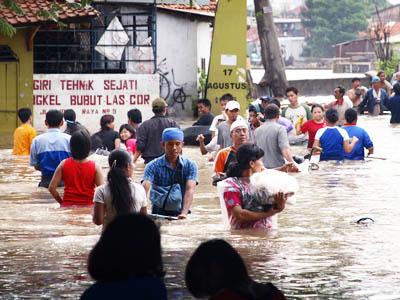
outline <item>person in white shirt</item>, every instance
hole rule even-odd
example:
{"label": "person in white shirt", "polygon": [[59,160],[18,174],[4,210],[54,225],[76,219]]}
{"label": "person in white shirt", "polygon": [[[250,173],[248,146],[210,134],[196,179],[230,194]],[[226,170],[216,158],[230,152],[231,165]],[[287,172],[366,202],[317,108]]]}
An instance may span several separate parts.
{"label": "person in white shirt", "polygon": [[337,110],[338,112],[338,120],[337,125],[342,126],[346,122],[345,119],[345,111],[348,109],[353,107],[353,104],[351,100],[346,97],[345,96],[345,92],[346,92],[344,88],[340,86],[339,86],[334,89],[334,95],[336,100],[330,103],[326,104],[324,104],[324,109],[327,110],[333,108]]}

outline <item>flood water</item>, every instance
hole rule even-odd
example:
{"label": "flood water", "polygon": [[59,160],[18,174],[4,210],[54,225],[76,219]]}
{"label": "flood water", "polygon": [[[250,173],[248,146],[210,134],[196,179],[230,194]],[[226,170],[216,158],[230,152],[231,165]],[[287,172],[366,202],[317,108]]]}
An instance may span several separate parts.
{"label": "flood water", "polygon": [[[376,156],[388,159],[368,159],[364,162],[347,162],[342,165],[331,163],[321,163],[321,169],[308,174],[296,174],[301,187],[296,204],[287,207],[279,216],[279,230],[270,232],[229,231],[222,223],[219,206],[214,187],[210,186],[211,168],[205,156],[201,157],[197,148],[184,148],[185,154],[197,161],[200,171],[200,181],[195,194],[193,213],[187,220],[162,223],[161,228],[164,260],[167,273],[165,280],[169,291],[170,299],[191,299],[184,285],[184,268],[190,255],[200,242],[212,238],[223,238],[230,242],[242,255],[249,267],[252,276],[259,281],[269,281],[281,288],[289,299],[400,299],[400,128],[389,127],[389,115],[373,118],[362,118],[358,123],[368,130],[375,144]],[[90,208],[60,209],[47,190],[36,188],[40,175],[28,166],[28,158],[12,158],[10,150],[0,150],[0,298],[5,299],[55,299],[77,298],[92,282],[86,271],[86,260],[88,253],[99,237],[101,229],[91,222]],[[376,223],[368,225],[358,225],[354,222],[362,217],[372,217]],[[139,165],[135,177],[139,179],[144,167]],[[303,148],[294,148],[295,153],[305,152]]]}

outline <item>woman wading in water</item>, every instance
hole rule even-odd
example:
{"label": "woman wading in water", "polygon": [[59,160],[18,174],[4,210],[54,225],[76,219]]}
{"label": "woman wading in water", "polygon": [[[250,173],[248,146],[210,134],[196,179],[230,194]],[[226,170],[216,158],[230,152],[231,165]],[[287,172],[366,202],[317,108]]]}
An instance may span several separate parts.
{"label": "woman wading in water", "polygon": [[278,193],[274,195],[275,203],[268,211],[262,212],[255,212],[243,208],[243,202],[247,201],[251,201],[250,197],[254,197],[250,190],[250,176],[255,173],[263,171],[265,168],[261,159],[264,155],[264,151],[257,146],[252,144],[244,144],[238,148],[236,155],[237,162],[233,163],[228,167],[227,175],[229,178],[225,182],[225,187],[223,195],[229,218],[232,229],[261,228],[267,229],[272,228],[273,223],[271,217],[280,212],[285,208],[286,198],[283,193]]}

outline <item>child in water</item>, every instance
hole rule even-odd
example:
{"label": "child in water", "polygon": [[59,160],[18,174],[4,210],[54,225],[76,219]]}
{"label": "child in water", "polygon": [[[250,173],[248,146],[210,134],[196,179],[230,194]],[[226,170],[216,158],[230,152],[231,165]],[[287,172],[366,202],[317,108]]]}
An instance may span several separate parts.
{"label": "child in water", "polygon": [[[95,162],[88,159],[91,146],[90,137],[86,131],[76,131],[70,139],[71,157],[62,161],[57,168],[53,176],[48,189],[54,198],[61,206],[78,205],[90,205],[92,204],[95,187],[103,184],[104,179],[100,168]],[[62,198],[56,188],[64,180],[64,194]]]}
{"label": "child in water", "polygon": [[94,197],[93,222],[97,225],[104,224],[103,227],[109,224],[116,216],[126,214],[134,213],[147,214],[147,202],[145,190],[142,185],[134,182],[131,179],[133,172],[132,156],[126,150],[115,150],[110,153],[108,160],[110,168],[107,177],[107,182],[96,189]]}
{"label": "child in water", "polygon": [[14,143],[12,155],[30,155],[30,148],[33,140],[36,136],[36,130],[32,126],[32,111],[28,108],[22,108],[18,110],[18,117],[22,123],[14,132]]}
{"label": "child in water", "polygon": [[121,142],[120,147],[121,150],[126,150],[131,153],[134,154],[136,151],[136,131],[133,126],[132,126],[128,124],[124,124],[120,126],[119,133],[120,138]]}

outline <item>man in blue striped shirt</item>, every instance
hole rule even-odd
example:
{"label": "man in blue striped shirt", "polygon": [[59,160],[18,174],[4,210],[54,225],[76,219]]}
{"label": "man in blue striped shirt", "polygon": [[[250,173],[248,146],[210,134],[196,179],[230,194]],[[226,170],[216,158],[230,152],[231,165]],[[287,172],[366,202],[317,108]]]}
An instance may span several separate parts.
{"label": "man in blue striped shirt", "polygon": [[[195,162],[181,156],[183,145],[183,132],[178,128],[165,128],[162,134],[162,142],[165,152],[165,154],[147,164],[145,168],[142,182],[147,194],[150,189],[150,200],[152,204],[152,213],[155,214],[170,216],[176,216],[180,219],[184,219],[189,213],[198,179],[197,175],[198,169]],[[173,197],[177,205],[171,204]],[[175,208],[167,209],[166,206]]]}
{"label": "man in blue striped shirt", "polygon": [[46,118],[45,123],[48,129],[48,131],[36,137],[32,142],[30,154],[30,165],[42,172],[41,180],[39,184],[40,187],[48,187],[54,173],[57,167],[61,161],[69,157],[70,157],[70,147],[69,143],[70,139],[69,135],[61,132],[60,128],[63,124],[63,114],[61,111],[52,109],[46,113]]}

